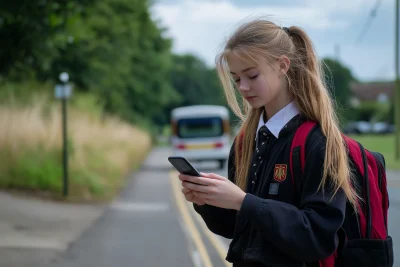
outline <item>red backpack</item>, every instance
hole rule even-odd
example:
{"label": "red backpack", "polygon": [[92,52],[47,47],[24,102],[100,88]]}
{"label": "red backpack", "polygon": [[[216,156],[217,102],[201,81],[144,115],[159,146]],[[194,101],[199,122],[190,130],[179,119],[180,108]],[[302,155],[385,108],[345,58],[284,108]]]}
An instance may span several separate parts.
{"label": "red backpack", "polygon": [[[387,187],[385,164],[384,157],[380,153],[368,151],[361,144],[347,136],[342,135],[347,145],[350,161],[355,171],[357,188],[361,189],[361,195],[363,202],[358,204],[358,214],[356,216],[352,207],[348,202],[346,209],[345,221],[341,229],[342,235],[338,248],[333,255],[323,260],[319,261],[317,266],[322,267],[362,266],[387,267],[393,266],[393,248],[392,239],[388,234],[388,224],[387,220],[389,203]],[[293,183],[297,192],[301,192],[301,180],[306,157],[305,150],[307,138],[316,127],[317,122],[308,121],[303,123],[296,131],[292,141],[290,153],[290,169]]]}

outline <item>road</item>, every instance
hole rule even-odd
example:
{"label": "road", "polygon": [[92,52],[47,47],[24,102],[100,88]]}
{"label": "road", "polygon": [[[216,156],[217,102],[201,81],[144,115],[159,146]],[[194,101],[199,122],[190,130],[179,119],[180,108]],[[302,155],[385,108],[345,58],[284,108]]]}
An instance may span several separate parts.
{"label": "road", "polygon": [[[108,207],[103,216],[71,246],[67,252],[61,255],[52,263],[50,267],[87,267],[91,266],[102,267],[116,266],[121,267],[139,266],[143,267],[152,266],[174,267],[179,266],[195,267],[202,266],[207,267],[232,266],[224,260],[229,240],[221,238],[209,232],[200,218],[184,200],[180,191],[181,186],[176,173],[172,171],[167,159],[170,152],[168,148],[158,148],[153,151],[141,168],[133,177],[118,199]],[[396,180],[397,173],[389,173],[389,184],[395,185],[390,190],[391,197],[390,220],[390,230],[395,242],[395,255],[399,255],[400,247],[396,247],[396,243],[400,240],[400,231],[396,230],[396,225],[400,225],[400,189]],[[196,167],[205,172],[216,172],[225,176],[226,170],[217,172],[212,165],[197,165]],[[395,266],[400,266],[400,262],[398,260]]]}
{"label": "road", "polygon": [[142,266],[166,267],[187,266],[203,266],[207,267],[216,266],[230,266],[222,262],[226,252],[226,244],[208,232],[199,217],[187,203],[180,192],[181,186],[176,173],[172,172],[171,165],[167,160],[169,149],[155,149],[149,156],[141,168],[132,178],[119,197],[106,210],[102,217],[71,246],[68,251],[52,262],[51,267],[87,267],[91,266],[102,267],[116,266],[121,267]]}

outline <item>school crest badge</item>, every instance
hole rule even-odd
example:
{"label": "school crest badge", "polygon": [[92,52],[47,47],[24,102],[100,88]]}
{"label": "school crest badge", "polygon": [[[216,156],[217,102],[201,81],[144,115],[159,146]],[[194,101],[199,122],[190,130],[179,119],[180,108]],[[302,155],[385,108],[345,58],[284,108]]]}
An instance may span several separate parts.
{"label": "school crest badge", "polygon": [[275,164],[274,174],[274,178],[276,181],[281,182],[285,180],[287,175],[287,165],[285,164]]}

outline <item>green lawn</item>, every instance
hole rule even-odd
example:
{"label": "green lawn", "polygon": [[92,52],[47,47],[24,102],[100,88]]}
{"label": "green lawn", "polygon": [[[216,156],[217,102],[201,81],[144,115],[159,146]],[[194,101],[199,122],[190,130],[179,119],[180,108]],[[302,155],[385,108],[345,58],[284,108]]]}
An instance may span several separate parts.
{"label": "green lawn", "polygon": [[395,150],[394,152],[395,144],[395,139],[394,135],[355,135],[351,137],[359,142],[366,148],[369,150],[382,153],[384,156],[386,161],[386,165],[387,169],[396,169],[400,170],[400,161],[395,161]]}

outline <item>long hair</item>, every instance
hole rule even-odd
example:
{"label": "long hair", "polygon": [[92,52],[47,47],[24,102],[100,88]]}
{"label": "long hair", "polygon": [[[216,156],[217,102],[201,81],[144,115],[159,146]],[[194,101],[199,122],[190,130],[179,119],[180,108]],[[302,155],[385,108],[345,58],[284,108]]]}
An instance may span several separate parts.
{"label": "long hair", "polygon": [[323,175],[318,190],[324,187],[329,176],[329,182],[333,187],[335,195],[339,189],[342,189],[350,202],[355,206],[359,198],[352,186],[352,177],[348,161],[347,149],[341,134],[338,121],[330,95],[324,80],[321,66],[313,47],[311,40],[301,28],[294,26],[284,29],[269,21],[261,19],[256,19],[240,26],[228,40],[223,50],[216,58],[217,71],[229,105],[235,114],[241,119],[242,123],[239,132],[242,138],[236,138],[235,147],[235,163],[236,167],[235,174],[235,183],[244,190],[246,189],[248,172],[255,141],[254,140],[259,118],[264,107],[253,109],[242,97],[237,95],[227,62],[227,54],[232,53],[239,57],[248,59],[257,64],[260,57],[268,62],[276,61],[281,55],[286,55],[290,60],[290,67],[286,75],[290,94],[303,116],[307,119],[317,121],[320,125],[323,133],[326,137],[326,148]]}

